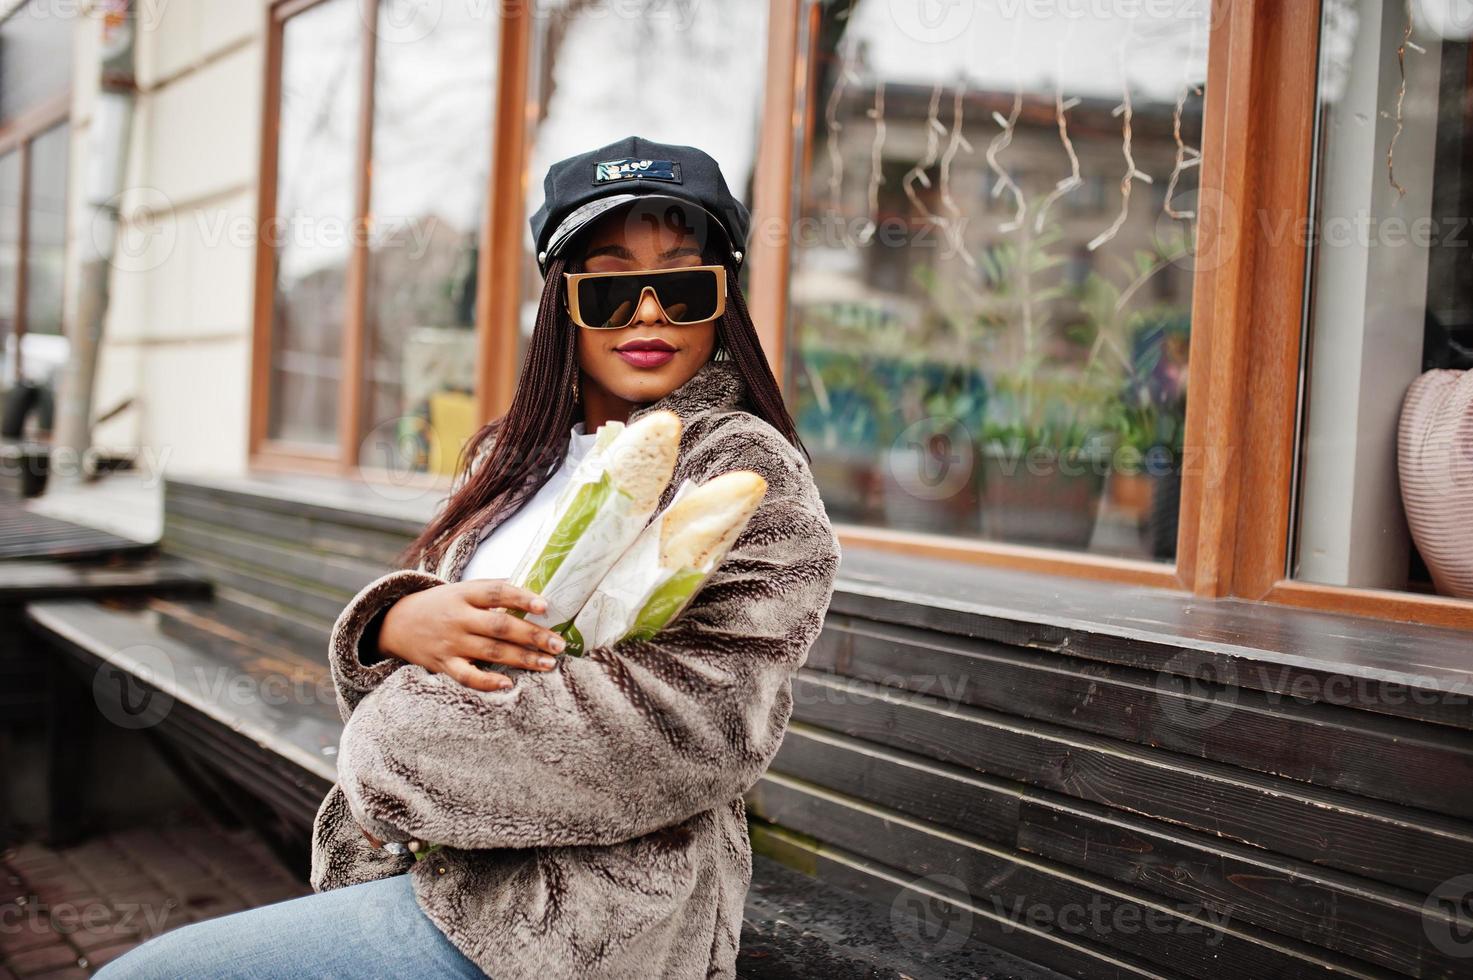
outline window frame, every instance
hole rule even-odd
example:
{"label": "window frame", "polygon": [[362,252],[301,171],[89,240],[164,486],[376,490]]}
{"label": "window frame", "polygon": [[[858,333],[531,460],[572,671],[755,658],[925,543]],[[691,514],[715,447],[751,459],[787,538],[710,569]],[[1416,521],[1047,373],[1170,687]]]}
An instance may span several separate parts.
{"label": "window frame", "polygon": [[[17,253],[14,326],[17,378],[21,375],[23,354],[22,342],[27,332],[27,308],[29,299],[27,286],[31,199],[31,154],[33,141],[57,127],[69,124],[72,95],[70,83],[67,88],[29,107],[0,128],[0,155],[17,152],[19,165],[18,198]],[[70,264],[63,268],[63,296],[66,291],[66,280]],[[63,200],[63,213],[68,213],[69,201]],[[66,197],[70,198],[69,164]]]}
{"label": "window frame", "polygon": [[[338,438],[331,450],[270,437],[267,432],[270,409],[275,250],[258,234],[256,243],[248,445],[248,466],[265,471],[306,472],[332,476],[357,476],[369,481],[434,490],[448,487],[452,478],[440,474],[391,472],[377,465],[362,464],[357,456],[365,431],[367,301],[369,250],[365,235],[355,233],[349,255],[341,359],[344,369],[338,393]],[[482,248],[478,256],[474,333],[477,339],[476,390],[477,411],[482,418],[492,417],[509,397],[505,374],[495,366],[506,361],[490,325],[503,320],[506,304],[517,299],[501,295],[498,256],[521,252],[518,238],[508,252],[504,237],[495,234],[505,220],[505,205],[498,202],[499,191],[508,183],[508,166],[522,141],[506,142],[517,107],[506,102],[522,63],[500,60],[488,96],[491,149],[491,188],[480,218]],[[328,0],[277,0],[267,11],[257,201],[257,229],[270,228],[276,217],[284,25],[294,16]],[[380,0],[345,0],[357,5],[361,25],[358,114],[354,165],[353,228],[360,228],[371,212],[373,128],[377,33],[367,25],[376,24]],[[501,19],[496,47],[499,59],[517,54],[530,21],[523,5],[511,5],[516,14]]]}
{"label": "window frame", "polygon": [[[1202,188],[1217,190],[1218,207],[1201,209],[1198,253],[1223,256],[1194,270],[1185,449],[1176,561],[1164,563],[836,523],[841,544],[1077,578],[1121,582],[1210,598],[1234,598],[1473,629],[1473,602],[1409,593],[1318,585],[1292,580],[1288,567],[1295,445],[1302,391],[1301,361],[1309,251],[1305,237],[1281,231],[1310,227],[1321,3],[1212,0],[1202,144]],[[798,180],[812,152],[815,71],[818,0],[769,0],[768,50],[748,261],[751,271],[748,304],[778,383],[784,380],[792,222]],[[514,362],[523,262],[524,184],[531,143],[526,123],[534,24],[527,4],[511,4],[501,16],[492,126],[493,146],[477,301],[477,402],[483,418],[494,418],[509,407],[520,369]],[[361,418],[361,376],[343,387],[345,432],[334,460],[265,441],[272,253],[258,244],[251,443],[253,465],[379,476],[351,459]],[[281,0],[269,10],[259,216],[264,228],[274,206],[282,27],[289,16],[323,0]],[[366,30],[357,200],[367,202],[367,154],[372,143],[372,32]],[[354,254],[352,323],[345,325],[345,363],[361,362],[366,255]],[[446,477],[425,477],[425,486],[445,487]],[[356,0],[370,13],[378,0]]]}

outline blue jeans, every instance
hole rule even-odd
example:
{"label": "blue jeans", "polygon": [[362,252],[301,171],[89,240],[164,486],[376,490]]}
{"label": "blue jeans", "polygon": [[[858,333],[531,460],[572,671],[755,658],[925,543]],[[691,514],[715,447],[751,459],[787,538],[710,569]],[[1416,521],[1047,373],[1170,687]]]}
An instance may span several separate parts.
{"label": "blue jeans", "polygon": [[408,873],[316,893],[190,924],[164,932],[101,967],[94,980],[203,980],[223,977],[235,980],[277,980],[302,977],[355,979],[416,977],[485,978],[485,974],[449,941],[417,905]]}

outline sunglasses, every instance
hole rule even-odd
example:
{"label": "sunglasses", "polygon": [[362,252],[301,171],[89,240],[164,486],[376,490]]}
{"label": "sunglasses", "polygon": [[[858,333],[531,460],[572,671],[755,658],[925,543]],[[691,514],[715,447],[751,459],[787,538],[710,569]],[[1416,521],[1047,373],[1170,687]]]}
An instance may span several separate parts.
{"label": "sunglasses", "polygon": [[688,325],[712,320],[724,312],[726,297],[726,268],[720,264],[678,268],[586,273],[564,273],[566,284],[565,304],[573,321],[580,326],[595,329],[618,329],[631,324],[645,290],[653,292],[666,321],[672,325]]}

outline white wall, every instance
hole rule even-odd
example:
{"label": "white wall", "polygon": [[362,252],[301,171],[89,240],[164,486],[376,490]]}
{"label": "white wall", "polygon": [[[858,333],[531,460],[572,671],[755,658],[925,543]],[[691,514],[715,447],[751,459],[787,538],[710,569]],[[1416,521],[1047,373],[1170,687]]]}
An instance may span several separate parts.
{"label": "white wall", "polygon": [[[104,331],[95,404],[99,412],[133,396],[135,407],[96,429],[95,443],[108,448],[144,448],[168,467],[198,472],[241,472],[246,465],[257,180],[267,3],[263,0],[137,0],[139,15],[136,62],[139,91],[132,130],[121,236],[111,282],[112,299]],[[90,233],[90,209],[82,198],[83,155],[96,85],[99,26],[94,18],[79,20],[73,106],[74,146],[71,203],[73,236]]]}
{"label": "white wall", "polygon": [[1395,142],[1395,176],[1407,193],[1399,197],[1388,177],[1386,154],[1396,128],[1395,110],[1401,78],[1395,51],[1405,24],[1405,8],[1401,3],[1366,0],[1356,5],[1360,22],[1339,77],[1344,86],[1326,109],[1325,148],[1321,166],[1320,219],[1322,236],[1315,259],[1309,398],[1296,577],[1323,584],[1401,589],[1406,586],[1410,544],[1397,481],[1396,432],[1402,398],[1421,368],[1429,249],[1414,242],[1408,227],[1430,215],[1441,44],[1427,31],[1417,37],[1424,52],[1406,51],[1407,87],[1401,134]]}

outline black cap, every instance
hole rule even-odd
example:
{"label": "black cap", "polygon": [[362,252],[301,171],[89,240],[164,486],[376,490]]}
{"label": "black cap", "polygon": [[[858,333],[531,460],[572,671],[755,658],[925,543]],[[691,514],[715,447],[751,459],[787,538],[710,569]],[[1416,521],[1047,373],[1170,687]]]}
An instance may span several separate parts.
{"label": "black cap", "polygon": [[699,212],[686,211],[689,220],[696,222],[710,221],[739,266],[743,258],[750,221],[748,209],[731,193],[716,161],[704,151],[688,146],[659,143],[631,135],[613,143],[554,163],[544,177],[544,201],[530,219],[539,269],[545,275],[548,258],[560,253],[575,232],[609,209],[639,198],[663,197],[698,206]]}

